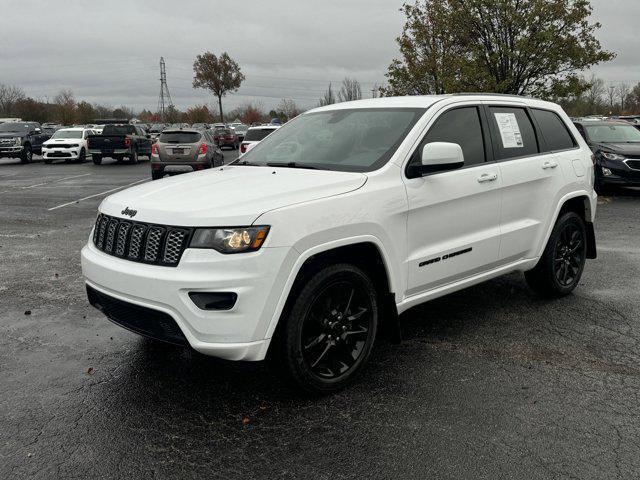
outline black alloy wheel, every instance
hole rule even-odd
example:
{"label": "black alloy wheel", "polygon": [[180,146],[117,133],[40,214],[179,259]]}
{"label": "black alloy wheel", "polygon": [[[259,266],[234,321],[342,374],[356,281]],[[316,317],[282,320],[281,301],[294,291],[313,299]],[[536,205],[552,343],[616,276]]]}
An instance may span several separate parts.
{"label": "black alloy wheel", "polygon": [[303,322],[302,333],[302,354],[306,363],[315,376],[325,379],[337,379],[354,366],[363,353],[372,328],[373,320],[373,307],[367,291],[361,286],[347,280],[338,280],[326,286],[314,299]]}
{"label": "black alloy wheel", "polygon": [[290,299],[291,303],[281,318],[276,335],[273,339],[269,357],[273,366],[298,388],[309,393],[329,393],[343,388],[356,378],[366,365],[375,340],[379,315],[378,293],[374,284],[365,272],[352,264],[341,263],[325,266],[312,274],[306,273],[300,280],[304,285],[293,290]]}
{"label": "black alloy wheel", "polygon": [[560,297],[571,293],[579,283],[586,262],[587,242],[586,230],[584,220],[574,212],[566,212],[560,216],[553,229],[544,251],[538,263],[532,270],[525,272],[525,278],[529,286],[538,293],[547,297]]}
{"label": "black alloy wheel", "polygon": [[568,223],[563,226],[556,244],[554,259],[554,273],[559,283],[563,286],[567,287],[572,285],[582,270],[586,253],[586,246],[583,233],[576,224]]}
{"label": "black alloy wheel", "polygon": [[33,153],[32,149],[30,145],[25,145],[24,148],[23,153],[21,157],[21,162],[24,163],[31,163],[33,158]]}

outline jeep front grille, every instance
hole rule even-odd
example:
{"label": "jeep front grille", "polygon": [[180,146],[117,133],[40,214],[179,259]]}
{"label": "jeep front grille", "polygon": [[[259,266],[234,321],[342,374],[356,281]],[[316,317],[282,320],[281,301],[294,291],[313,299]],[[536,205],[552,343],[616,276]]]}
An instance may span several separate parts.
{"label": "jeep front grille", "polygon": [[93,236],[93,243],[98,249],[110,255],[137,262],[166,266],[177,266],[185,249],[188,245],[193,229],[184,227],[164,226],[131,221],[100,214],[96,221]]}

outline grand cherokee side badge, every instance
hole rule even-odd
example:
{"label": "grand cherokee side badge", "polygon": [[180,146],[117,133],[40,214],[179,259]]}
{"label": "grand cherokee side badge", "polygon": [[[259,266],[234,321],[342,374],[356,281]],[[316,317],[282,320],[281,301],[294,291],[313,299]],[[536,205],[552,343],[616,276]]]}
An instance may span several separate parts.
{"label": "grand cherokee side badge", "polygon": [[133,210],[128,208],[130,207],[125,207],[125,208],[121,213],[122,215],[126,215],[132,218],[137,214],[137,210]]}
{"label": "grand cherokee side badge", "polygon": [[439,262],[442,260],[446,260],[472,251],[472,246],[458,251],[443,255],[442,256],[427,260],[419,263],[419,267],[421,267],[435,263]]}

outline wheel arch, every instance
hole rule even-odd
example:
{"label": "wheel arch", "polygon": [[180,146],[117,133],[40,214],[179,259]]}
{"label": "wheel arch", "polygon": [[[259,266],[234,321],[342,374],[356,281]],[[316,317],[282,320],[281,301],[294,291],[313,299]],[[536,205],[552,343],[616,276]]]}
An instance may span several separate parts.
{"label": "wheel arch", "polygon": [[277,334],[278,326],[282,317],[287,314],[297,291],[304,286],[306,279],[325,266],[331,264],[344,262],[353,264],[370,275],[379,292],[382,306],[380,332],[391,341],[399,341],[400,336],[395,298],[395,293],[399,282],[393,275],[389,263],[389,258],[381,241],[376,237],[368,235],[334,241],[308,249],[299,256],[292,269],[264,338],[271,339]]}
{"label": "wheel arch", "polygon": [[576,191],[568,194],[561,198],[556,209],[553,220],[550,224],[539,253],[541,255],[549,240],[552,231],[556,223],[560,216],[567,212],[573,212],[580,216],[585,224],[587,239],[587,258],[592,259],[597,257],[596,241],[593,223],[595,205],[587,191]]}

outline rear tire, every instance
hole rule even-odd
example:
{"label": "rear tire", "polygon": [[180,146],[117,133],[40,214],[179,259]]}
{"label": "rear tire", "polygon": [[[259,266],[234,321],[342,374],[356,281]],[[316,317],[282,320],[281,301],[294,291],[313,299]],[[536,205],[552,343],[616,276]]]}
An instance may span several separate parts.
{"label": "rear tire", "polygon": [[566,212],[557,220],[543,254],[538,263],[533,269],[525,273],[525,278],[529,286],[536,292],[544,297],[555,298],[567,295],[573,291],[579,282],[585,265],[587,241],[585,225],[581,217],[573,212]]}
{"label": "rear tire", "polygon": [[102,162],[102,156],[98,155],[92,155],[92,160],[95,165],[100,165]]}
{"label": "rear tire", "polygon": [[130,163],[134,164],[138,164],[139,162],[138,154],[137,151],[134,150],[131,156],[129,157]]}
{"label": "rear tire", "polygon": [[162,172],[152,171],[152,180],[158,180],[164,177],[164,172]]}
{"label": "rear tire", "polygon": [[272,363],[288,381],[298,388],[308,393],[319,394],[337,391],[351,383],[363,370],[368,360],[375,340],[380,308],[375,285],[363,271],[351,264],[342,263],[324,267],[307,279],[303,288],[295,295],[295,299],[282,318],[269,355]]}

